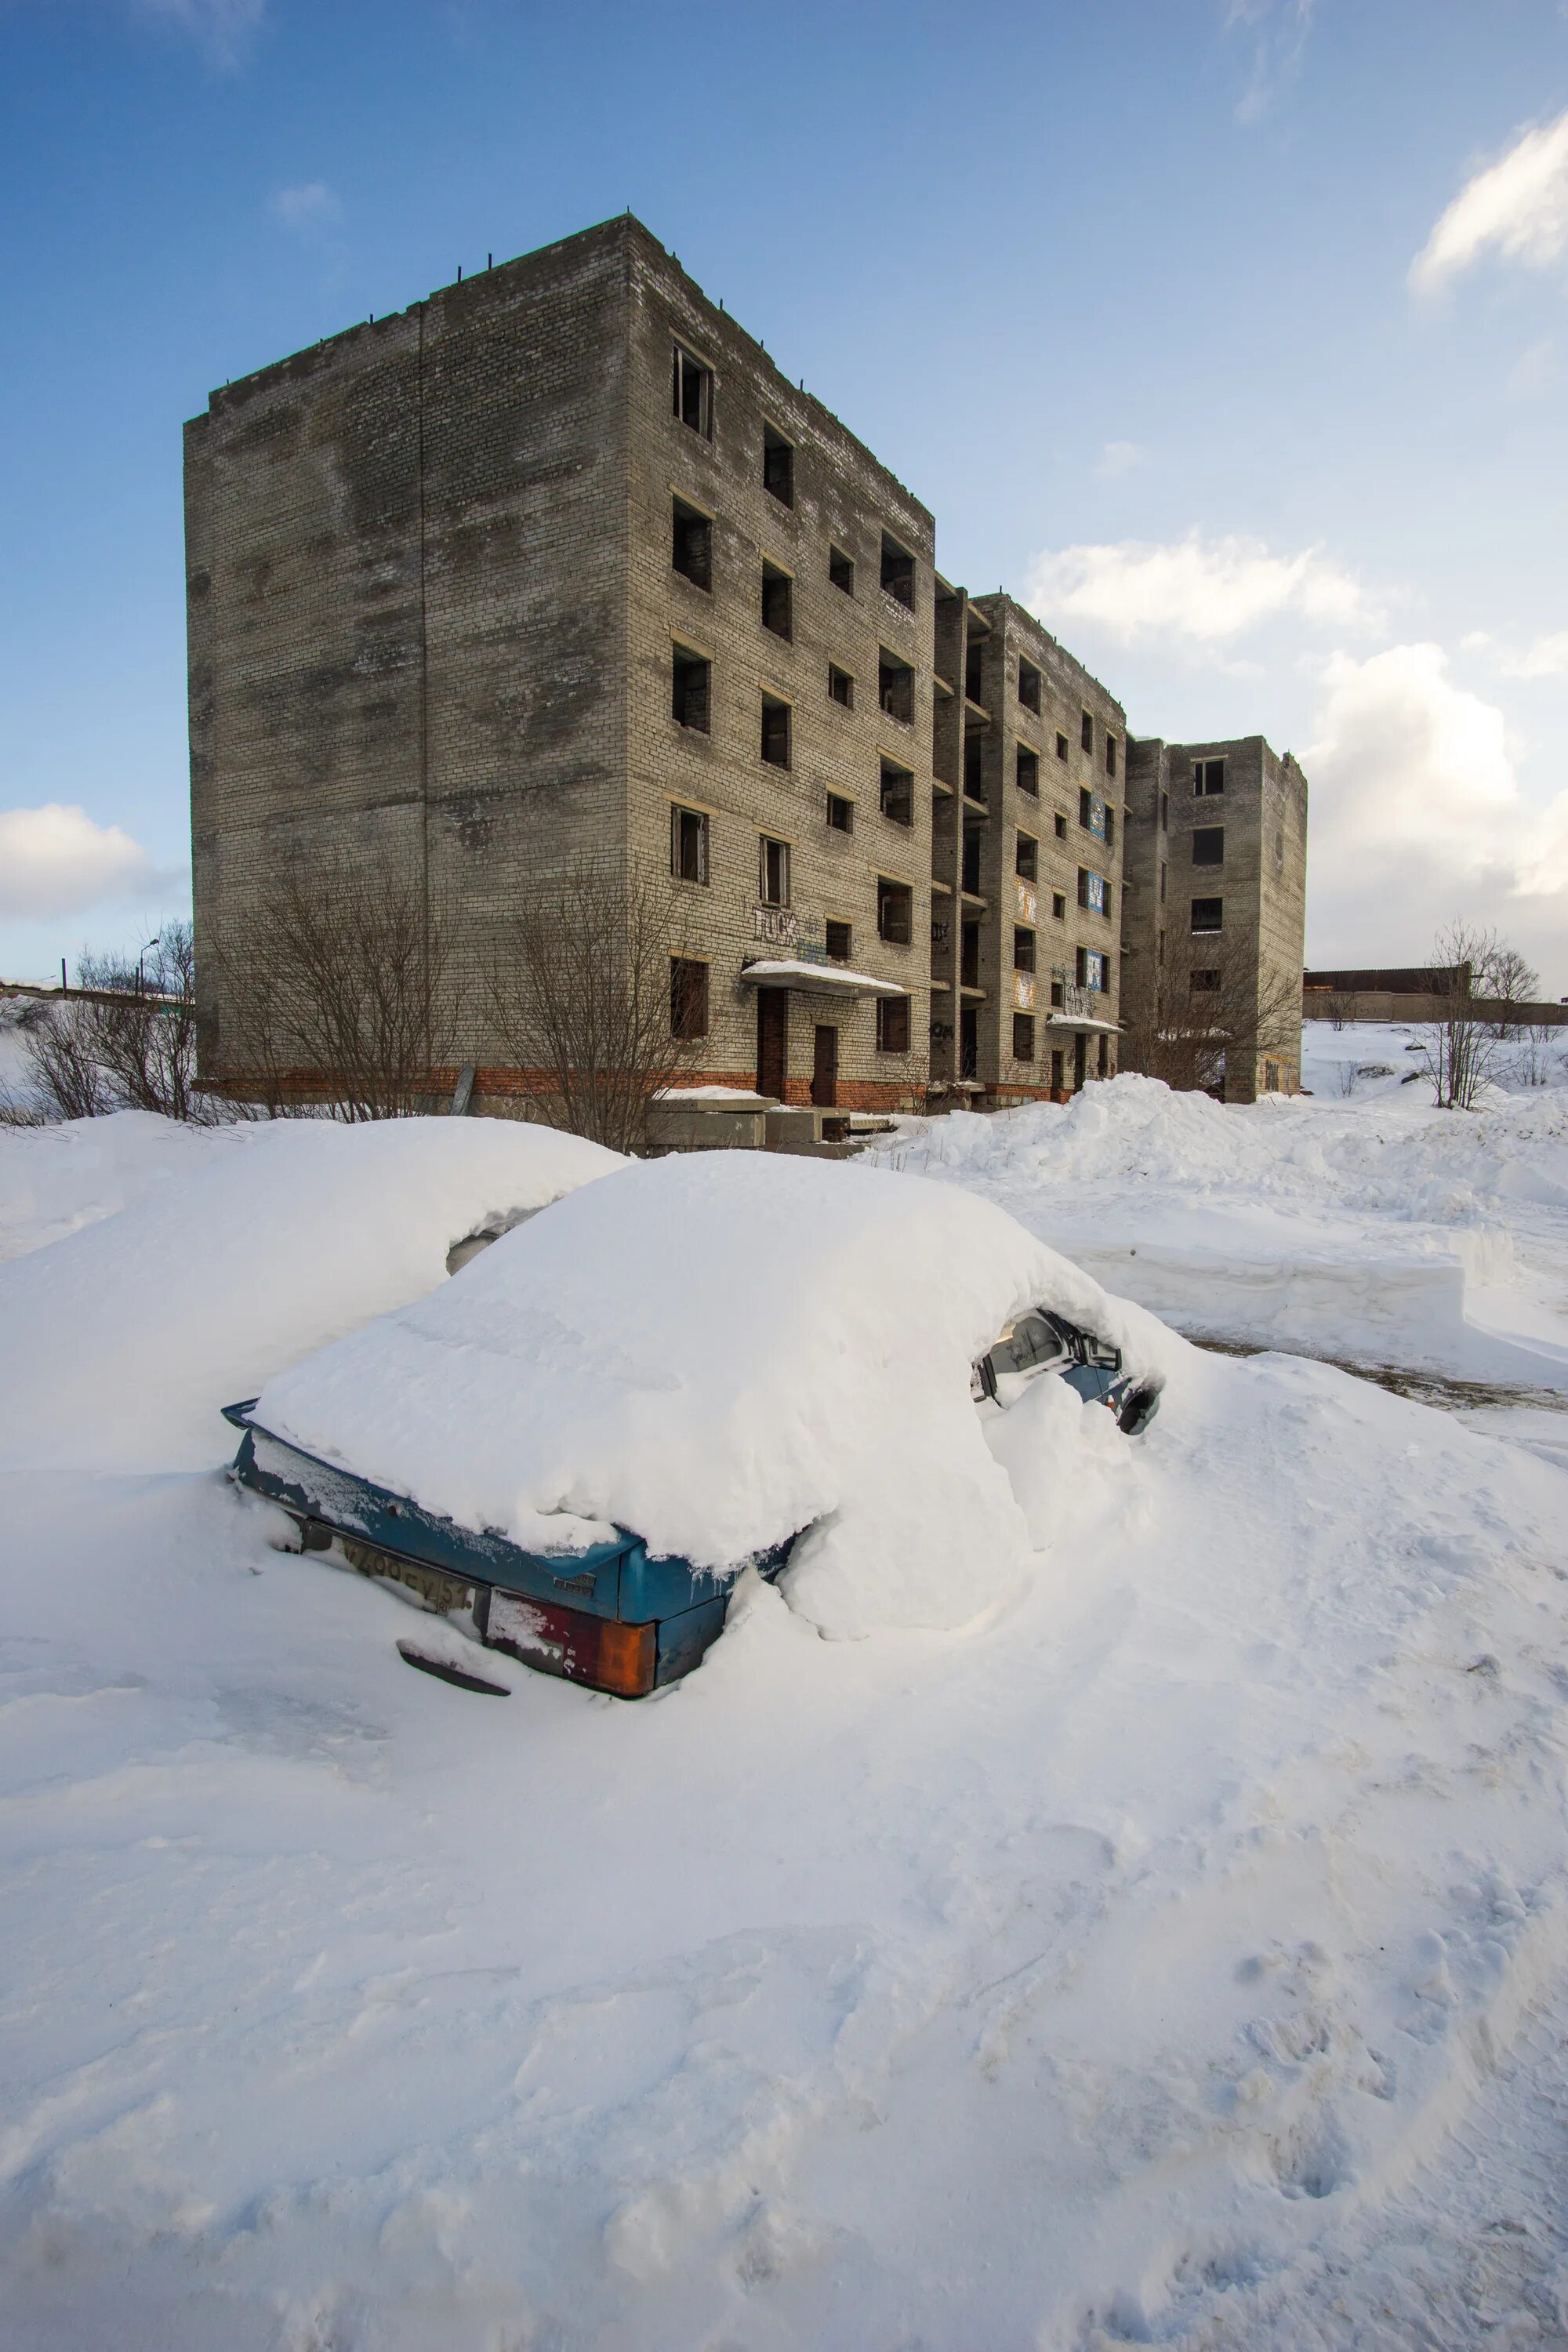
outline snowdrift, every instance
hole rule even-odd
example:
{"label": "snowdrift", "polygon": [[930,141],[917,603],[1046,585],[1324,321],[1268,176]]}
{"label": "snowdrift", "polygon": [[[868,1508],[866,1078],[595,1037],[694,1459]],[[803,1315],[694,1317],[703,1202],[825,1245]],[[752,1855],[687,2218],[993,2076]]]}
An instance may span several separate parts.
{"label": "snowdrift", "polygon": [[233,1448],[218,1409],[301,1354],[445,1281],[447,1248],[488,1218],[534,1209],[622,1164],[617,1156],[578,1139],[513,1122],[429,1118],[346,1127],[324,1120],[287,1120],[193,1133],[137,1114],[11,1138],[28,1148],[3,1158],[34,1170],[61,1164],[83,1192],[92,1181],[127,1205],[0,1267],[0,1318],[7,1340],[0,1363],[0,1463],[191,1468],[217,1463]]}
{"label": "snowdrift", "polygon": [[[255,1417],[275,1434],[465,1524],[538,1545],[541,1514],[571,1513],[574,1539],[626,1527],[661,1551],[717,1570],[810,1527],[787,1577],[791,1601],[826,1630],[847,1635],[886,1624],[954,1627],[1014,1591],[1027,1564],[1026,1523],[986,1444],[968,1392],[971,1362],[1024,1306],[1046,1303],[1121,1347],[1130,1371],[1164,1377],[1181,1344],[1038,1243],[998,1210],[953,1189],[859,1168],[751,1153],[708,1153],[633,1167],[584,1190],[503,1239],[450,1283],[268,1381]],[[1072,1398],[1056,1473],[1070,1482],[1072,1432],[1085,1416]]]}

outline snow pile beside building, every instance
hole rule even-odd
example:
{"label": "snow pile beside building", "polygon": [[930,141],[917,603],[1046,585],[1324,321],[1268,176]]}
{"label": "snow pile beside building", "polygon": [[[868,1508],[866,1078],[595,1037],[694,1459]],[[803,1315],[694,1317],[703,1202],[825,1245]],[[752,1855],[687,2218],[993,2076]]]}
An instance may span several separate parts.
{"label": "snow pile beside building", "polygon": [[77,1464],[182,1470],[218,1463],[232,1448],[217,1411],[302,1354],[445,1281],[447,1249],[479,1225],[533,1209],[622,1164],[617,1156],[580,1139],[521,1123],[432,1118],[346,1127],[324,1120],[287,1120],[196,1131],[138,1113],[67,1126],[0,1132],[0,1184],[7,1188],[13,1236],[47,1235],[51,1207],[80,1229],[0,1265],[0,1465]]}
{"label": "snow pile beside building", "polygon": [[1568,1319],[1542,1308],[1541,1293],[1562,1295],[1568,1272],[1560,1213],[1568,1201],[1568,1094],[1557,1088],[1493,1096],[1478,1114],[1440,1112],[1394,1080],[1392,1096],[1266,1099],[1231,1108],[1132,1075],[1085,1089],[1068,1106],[1037,1105],[1002,1114],[905,1123],[883,1156],[907,1170],[955,1182],[993,1200],[1109,1286],[1194,1332],[1433,1367],[1469,1377],[1568,1387]]}
{"label": "snow pile beside building", "polygon": [[[950,1628],[1013,1591],[1026,1570],[1026,1521],[985,1445],[969,1393],[970,1366],[1025,1306],[1047,1304],[1123,1349],[1130,1371],[1162,1377],[1184,1349],[1140,1311],[1115,1301],[993,1207],[953,1189],[807,1160],[726,1152],[669,1159],[624,1171],[505,1237],[468,1274],[268,1382],[256,1412],[263,1428],[463,1523],[538,1544],[542,1515],[635,1530],[651,1548],[717,1570],[810,1528],[788,1574],[792,1602],[826,1630],[845,1635],[891,1623]],[[1070,1430],[1054,1475],[1074,1477]]]}

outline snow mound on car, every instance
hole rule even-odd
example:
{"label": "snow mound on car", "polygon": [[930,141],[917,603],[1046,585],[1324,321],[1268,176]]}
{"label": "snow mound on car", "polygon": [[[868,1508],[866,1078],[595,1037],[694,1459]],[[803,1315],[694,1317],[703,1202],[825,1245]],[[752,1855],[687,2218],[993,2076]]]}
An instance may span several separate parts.
{"label": "snow mound on car", "polygon": [[637,1531],[652,1548],[718,1571],[806,1528],[786,1586],[794,1605],[829,1633],[853,1635],[884,1624],[949,1628],[969,1621],[1015,1588],[1028,1560],[1028,1528],[1005,1471],[993,1459],[969,1395],[970,1363],[1025,1305],[1048,1304],[1121,1346],[1134,1372],[1161,1373],[1181,1343],[1033,1238],[1002,1211],[955,1189],[879,1170],[749,1154],[707,1154],[629,1168],[575,1194],[497,1244],[445,1287],[337,1343],[268,1383],[256,1416],[270,1431],[459,1522],[537,1542],[537,1514],[560,1512]]}
{"label": "snow mound on car", "polygon": [[[97,1129],[115,1129],[141,1160],[159,1162],[158,1180],[84,1227],[0,1265],[0,1319],[9,1340],[0,1365],[0,1465],[195,1469],[220,1462],[233,1448],[218,1408],[256,1391],[271,1373],[358,1325],[445,1282],[447,1249],[487,1220],[541,1208],[572,1188],[624,1164],[617,1155],[577,1138],[514,1121],[422,1118],[346,1127],[320,1118],[238,1126],[190,1138],[163,1120],[83,1122],[92,1132],[48,1130],[71,1170],[98,1147]],[[103,1182],[116,1180],[112,1153],[104,1161]],[[158,1151],[158,1129],[179,1148]]]}

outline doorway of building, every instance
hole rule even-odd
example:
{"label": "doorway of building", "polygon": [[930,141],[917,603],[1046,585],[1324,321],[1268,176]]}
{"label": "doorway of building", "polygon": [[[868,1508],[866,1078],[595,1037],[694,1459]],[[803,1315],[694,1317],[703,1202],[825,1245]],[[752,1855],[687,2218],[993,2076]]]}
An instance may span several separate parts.
{"label": "doorway of building", "polygon": [[1085,1086],[1087,1070],[1087,1034],[1079,1030],[1074,1036],[1074,1090],[1079,1090]]}
{"label": "doorway of building", "polygon": [[787,1071],[788,1038],[788,991],[763,988],[757,992],[757,1092],[781,1101],[784,1100]]}
{"label": "doorway of building", "polygon": [[960,1015],[960,1075],[963,1079],[975,1080],[978,1074],[978,1008],[972,1005],[962,1008]]}
{"label": "doorway of building", "polygon": [[833,1024],[817,1024],[815,1028],[813,1072],[811,1089],[811,1103],[819,1108],[836,1107],[838,1052],[838,1029]]}

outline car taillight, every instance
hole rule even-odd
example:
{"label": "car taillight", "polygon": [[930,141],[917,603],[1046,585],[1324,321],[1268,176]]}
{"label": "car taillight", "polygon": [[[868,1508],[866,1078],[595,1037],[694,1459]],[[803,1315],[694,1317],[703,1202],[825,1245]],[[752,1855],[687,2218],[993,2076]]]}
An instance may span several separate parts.
{"label": "car taillight", "polygon": [[653,1688],[657,1664],[657,1628],[653,1623],[631,1624],[603,1619],[572,1608],[495,1589],[489,1592],[484,1632],[488,1644],[511,1654],[531,1667],[629,1699],[645,1696]]}

